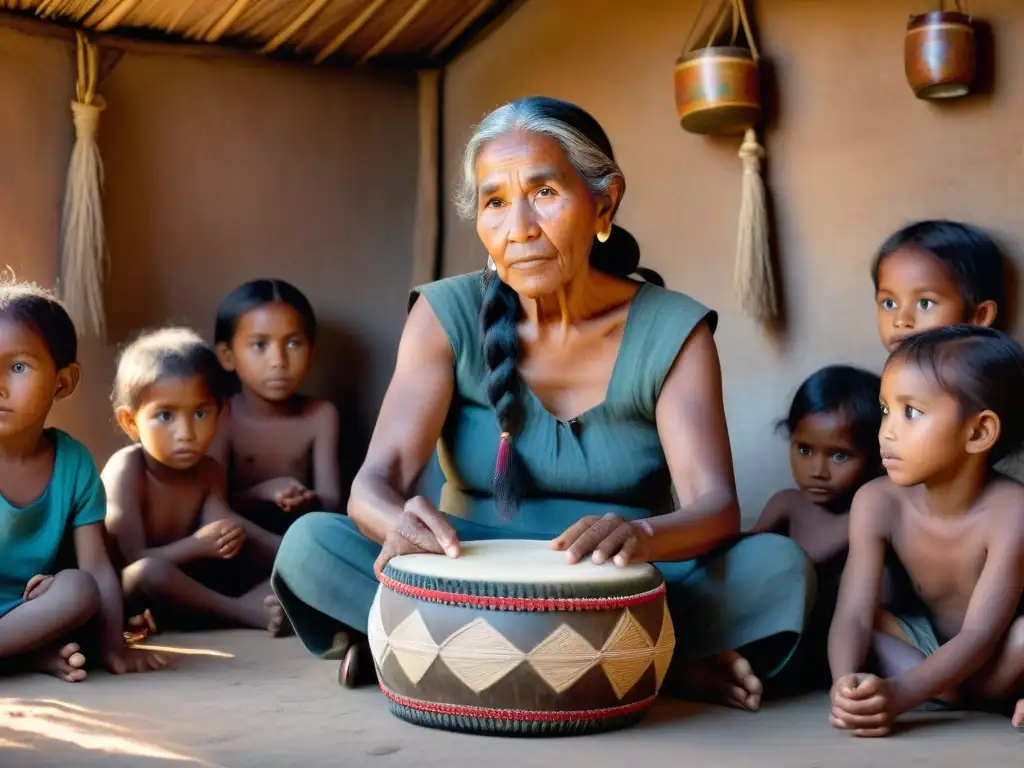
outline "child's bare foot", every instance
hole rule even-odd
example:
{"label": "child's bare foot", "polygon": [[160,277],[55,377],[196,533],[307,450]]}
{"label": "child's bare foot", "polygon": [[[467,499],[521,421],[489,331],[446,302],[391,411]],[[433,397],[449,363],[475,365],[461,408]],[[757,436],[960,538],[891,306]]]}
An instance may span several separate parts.
{"label": "child's bare foot", "polygon": [[677,681],[685,693],[698,699],[751,711],[759,710],[764,687],[754,673],[748,661],[736,651],[728,651],[690,666],[677,673]]}
{"label": "child's bare foot", "polygon": [[267,621],[266,630],[274,637],[278,637],[286,633],[291,628],[286,615],[277,597],[273,595],[266,596],[263,602],[267,612]]}
{"label": "child's bare foot", "polygon": [[84,680],[87,675],[85,668],[86,660],[78,645],[73,643],[51,645],[37,653],[35,661],[38,670],[52,675],[67,682],[78,682]]}
{"label": "child's bare foot", "polygon": [[268,590],[257,588],[242,596],[239,600],[246,614],[246,623],[255,628],[265,628],[270,635],[276,637],[283,635],[290,629],[290,625],[279,601],[273,593],[267,594]]}
{"label": "child's bare foot", "polygon": [[157,634],[157,627],[150,610],[148,608],[141,614],[133,616],[128,619],[128,631],[124,632],[125,641],[130,644],[138,643],[150,636]]}
{"label": "child's bare foot", "polygon": [[1024,697],[1018,701],[1011,721],[1013,726],[1016,728],[1024,727]]}

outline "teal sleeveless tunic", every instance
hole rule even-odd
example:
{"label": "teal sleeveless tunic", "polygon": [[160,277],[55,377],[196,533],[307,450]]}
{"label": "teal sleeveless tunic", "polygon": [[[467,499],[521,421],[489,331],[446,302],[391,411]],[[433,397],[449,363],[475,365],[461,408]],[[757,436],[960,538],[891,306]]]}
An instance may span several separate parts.
{"label": "teal sleeveless tunic", "polygon": [[481,524],[515,528],[520,531],[555,536],[585,515],[615,512],[629,520],[673,511],[672,481],[655,422],[655,408],[663,383],[684,344],[700,321],[707,321],[714,332],[718,314],[687,296],[649,283],[641,284],[630,306],[605,400],[569,421],[561,421],[548,412],[524,382],[519,387],[524,426],[514,439],[515,449],[528,477],[520,510],[514,519],[506,521],[499,518],[490,492],[501,431],[486,395],[487,372],[478,317],[482,300],[481,273],[473,273],[442,280],[414,290],[409,306],[422,295],[442,324],[454,352],[455,393],[438,445],[438,458],[446,480],[441,492],[440,507],[447,513]]}
{"label": "teal sleeveless tunic", "polygon": [[[461,541],[501,538],[550,539],[586,515],[614,512],[626,519],[640,519],[674,510],[671,478],[655,421],[655,409],[665,378],[693,330],[704,320],[715,331],[717,314],[686,295],[643,283],[632,300],[605,401],[568,421],[561,421],[548,412],[524,383],[520,386],[524,425],[515,439],[515,450],[529,477],[516,518],[501,519],[490,491],[501,430],[486,396],[486,371],[478,319],[482,296],[481,272],[444,279],[413,290],[409,307],[421,297],[430,303],[452,346],[455,390],[438,444],[438,457],[445,476],[438,508],[448,515]],[[780,670],[798,645],[814,596],[814,571],[801,549],[789,539],[772,534],[745,537],[694,560],[653,564],[666,576],[669,608],[677,624],[676,660],[698,660],[726,650],[759,646],[765,651],[750,658],[760,673],[770,677]],[[311,652],[324,658],[338,658],[353,633],[364,634],[377,583],[372,568],[381,547],[361,534],[349,517],[313,511],[295,520],[282,540],[272,576],[273,587],[300,639]]]}

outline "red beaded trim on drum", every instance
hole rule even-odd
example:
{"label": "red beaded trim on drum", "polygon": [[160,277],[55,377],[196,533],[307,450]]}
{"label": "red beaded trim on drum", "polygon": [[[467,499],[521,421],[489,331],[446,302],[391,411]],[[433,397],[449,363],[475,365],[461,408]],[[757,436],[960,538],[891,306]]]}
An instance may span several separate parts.
{"label": "red beaded trim on drum", "polygon": [[411,586],[396,580],[383,573],[378,577],[382,585],[395,592],[417,599],[428,601],[482,608],[515,611],[580,611],[620,609],[645,604],[656,600],[666,592],[666,586],[663,582],[653,589],[633,595],[601,598],[523,598],[467,595]]}
{"label": "red beaded trim on drum", "polygon": [[499,709],[437,703],[408,698],[395,693],[386,688],[383,684],[379,684],[382,691],[388,698],[397,704],[419,711],[445,715],[460,716],[484,719],[488,718],[501,720],[563,722],[581,720],[596,720],[623,716],[643,710],[651,706],[656,699],[656,695],[625,705],[600,709],[567,711],[538,711]]}

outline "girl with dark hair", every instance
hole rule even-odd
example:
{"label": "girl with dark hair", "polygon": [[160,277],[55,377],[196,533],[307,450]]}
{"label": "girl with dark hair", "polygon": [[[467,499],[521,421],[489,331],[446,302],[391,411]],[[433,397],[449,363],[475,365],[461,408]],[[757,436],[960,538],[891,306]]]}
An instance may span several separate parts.
{"label": "girl with dark hair", "polygon": [[0,536],[0,673],[40,670],[68,682],[83,681],[89,668],[103,667],[115,674],[163,669],[170,661],[165,655],[128,650],[124,638],[123,594],[109,554],[105,526],[107,499],[94,460],[85,446],[62,430],[45,426],[53,404],[74,394],[80,380],[76,329],[64,306],[48,291],[29,283],[0,284]]}
{"label": "girl with dark hair", "polygon": [[889,352],[894,351],[902,339],[924,330],[959,323],[997,327],[1006,318],[1004,257],[997,243],[984,230],[966,223],[941,219],[917,221],[896,231],[882,244],[872,264],[871,273],[875,291],[878,329],[882,341]]}
{"label": "girl with dark hair", "polygon": [[[667,579],[670,609],[682,625],[666,686],[751,711],[761,705],[762,681],[785,665],[802,633],[814,571],[792,540],[768,534],[738,540],[739,516],[715,340],[717,314],[685,294],[664,289],[653,272],[639,272],[639,247],[612,222],[627,185],[608,138],[593,117],[572,103],[535,96],[506,104],[487,116],[468,141],[458,202],[460,212],[473,219],[490,261],[481,271],[443,280],[415,289],[394,372],[364,464],[353,483],[347,517],[313,513],[297,521],[283,538],[272,583],[304,644],[317,655],[343,658],[340,676],[346,685],[374,679],[365,644],[367,617],[377,584],[374,573],[396,554],[427,552],[459,557],[460,541],[515,537],[546,541],[572,564],[586,557],[609,566],[654,562]],[[438,506],[412,490],[437,443],[446,481]]]}
{"label": "girl with dark hair", "polygon": [[826,644],[849,542],[849,507],[855,493],[865,483],[882,474],[878,435],[882,415],[878,404],[880,376],[849,365],[833,365],[822,368],[806,379],[796,391],[787,416],[776,425],[788,435],[790,464],[796,488],[780,491],[770,499],[750,532],[774,532],[790,536],[804,550],[816,568],[818,586],[816,600],[797,656],[787,671],[786,681],[798,687],[829,685]]}
{"label": "girl with dark hair", "polygon": [[796,541],[817,566],[845,552],[848,539],[848,511],[853,496],[860,486],[882,473],[878,439],[881,416],[878,400],[880,377],[852,366],[834,365],[819,370],[805,380],[795,394],[787,416],[778,425],[789,436],[790,464],[797,489],[780,491],[768,503],[752,530],[785,533]]}
{"label": "girl with dark hair", "polygon": [[283,280],[261,279],[242,284],[223,299],[217,311],[215,330],[215,351],[235,388],[211,452],[227,471],[231,507],[277,537],[295,520],[294,515],[313,508],[332,511],[340,505],[341,486],[338,456],[338,410],[331,402],[298,394],[312,362],[318,324],[312,307],[300,290]]}

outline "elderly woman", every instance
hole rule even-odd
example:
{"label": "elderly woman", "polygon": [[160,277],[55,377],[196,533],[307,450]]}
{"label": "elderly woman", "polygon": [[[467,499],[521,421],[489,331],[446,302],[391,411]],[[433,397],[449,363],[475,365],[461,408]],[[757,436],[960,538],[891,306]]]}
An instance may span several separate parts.
{"label": "elderly woman", "polygon": [[[761,675],[772,675],[784,665],[799,640],[812,596],[812,570],[799,548],[787,539],[767,533],[742,539],[714,333],[718,315],[689,297],[630,277],[639,272],[636,242],[611,222],[627,188],[608,139],[596,120],[574,104],[537,96],[501,106],[480,123],[466,148],[460,208],[475,224],[489,258],[485,269],[415,289],[394,372],[364,464],[352,485],[348,516],[314,512],[297,520],[282,540],[272,582],[298,635],[310,651],[325,658],[343,658],[339,677],[349,686],[373,676],[363,636],[377,583],[375,576],[390,557],[419,551],[458,557],[461,541],[508,537],[546,539],[572,563],[589,556],[597,563],[652,562],[665,575],[679,639],[666,686],[699,697],[753,710],[761,704]],[[439,510],[413,489],[436,444],[446,476]]]}

